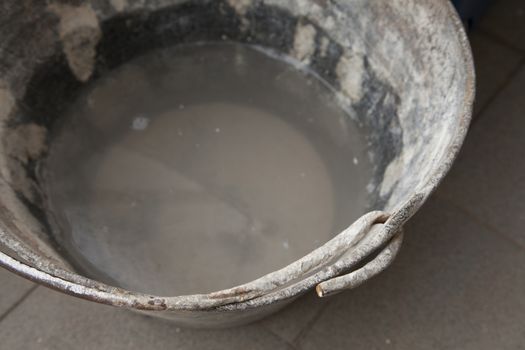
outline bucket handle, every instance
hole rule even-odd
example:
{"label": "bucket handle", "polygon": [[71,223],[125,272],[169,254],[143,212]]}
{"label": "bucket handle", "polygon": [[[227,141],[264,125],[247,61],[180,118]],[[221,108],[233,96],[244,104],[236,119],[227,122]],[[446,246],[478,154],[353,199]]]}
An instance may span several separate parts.
{"label": "bucket handle", "polygon": [[379,274],[391,265],[400,249],[402,243],[404,231],[401,229],[390,241],[376,257],[362,267],[347,274],[329,279],[320,283],[316,287],[316,292],[319,297],[324,297],[336,294],[345,290],[352,289],[360,285],[369,279]]}

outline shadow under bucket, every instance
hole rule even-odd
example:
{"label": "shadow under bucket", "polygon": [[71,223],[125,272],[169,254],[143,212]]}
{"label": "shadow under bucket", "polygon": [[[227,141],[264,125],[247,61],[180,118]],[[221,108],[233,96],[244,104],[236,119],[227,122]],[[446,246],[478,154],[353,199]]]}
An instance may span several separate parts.
{"label": "shadow under bucket", "polygon": [[45,4],[36,0],[30,4],[6,0],[0,13],[0,114],[2,120],[0,154],[0,266],[59,291],[101,303],[138,310],[188,326],[227,327],[256,320],[280,308],[312,288],[322,297],[357,286],[389,266],[401,246],[403,224],[416,212],[449,169],[463,141],[470,120],[474,78],[470,48],[456,13],[448,1],[344,1],[294,0],[159,1],[93,0],[81,3],[58,1]]}

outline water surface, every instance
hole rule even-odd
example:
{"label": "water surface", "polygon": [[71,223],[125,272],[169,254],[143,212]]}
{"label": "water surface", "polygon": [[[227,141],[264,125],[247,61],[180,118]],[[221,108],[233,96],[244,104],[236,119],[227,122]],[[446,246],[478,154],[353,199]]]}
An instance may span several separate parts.
{"label": "water surface", "polygon": [[234,44],[202,44],[162,49],[132,60],[98,80],[73,104],[55,134],[43,172],[43,180],[47,188],[54,232],[78,268],[89,276],[133,290],[164,295],[208,292],[246,282],[284,266],[319,246],[351,223],[364,212],[367,204],[366,186],[371,175],[364,138],[360,130],[344,110],[338,106],[334,94],[322,81],[282,59],[251,47]]}

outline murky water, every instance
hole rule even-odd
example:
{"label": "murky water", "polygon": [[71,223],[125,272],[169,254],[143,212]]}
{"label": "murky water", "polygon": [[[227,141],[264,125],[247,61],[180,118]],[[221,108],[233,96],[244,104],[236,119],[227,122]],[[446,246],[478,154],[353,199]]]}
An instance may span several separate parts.
{"label": "murky water", "polygon": [[367,204],[366,186],[371,175],[371,167],[366,155],[365,142],[358,127],[337,104],[332,93],[321,81],[283,61],[246,46],[230,44],[206,44],[164,49],[133,60],[99,80],[77,100],[56,132],[43,173],[56,234],[77,266],[90,276],[134,290],[165,295],[208,292],[246,282],[286,265],[327,241],[363,213]]}

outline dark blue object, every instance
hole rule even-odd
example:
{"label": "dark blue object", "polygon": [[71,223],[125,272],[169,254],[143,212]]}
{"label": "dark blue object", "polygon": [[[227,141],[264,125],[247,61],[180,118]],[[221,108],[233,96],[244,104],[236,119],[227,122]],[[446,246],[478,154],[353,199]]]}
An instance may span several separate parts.
{"label": "dark blue object", "polygon": [[452,0],[452,1],[465,25],[468,29],[472,28],[477,22],[489,4],[493,0]]}

